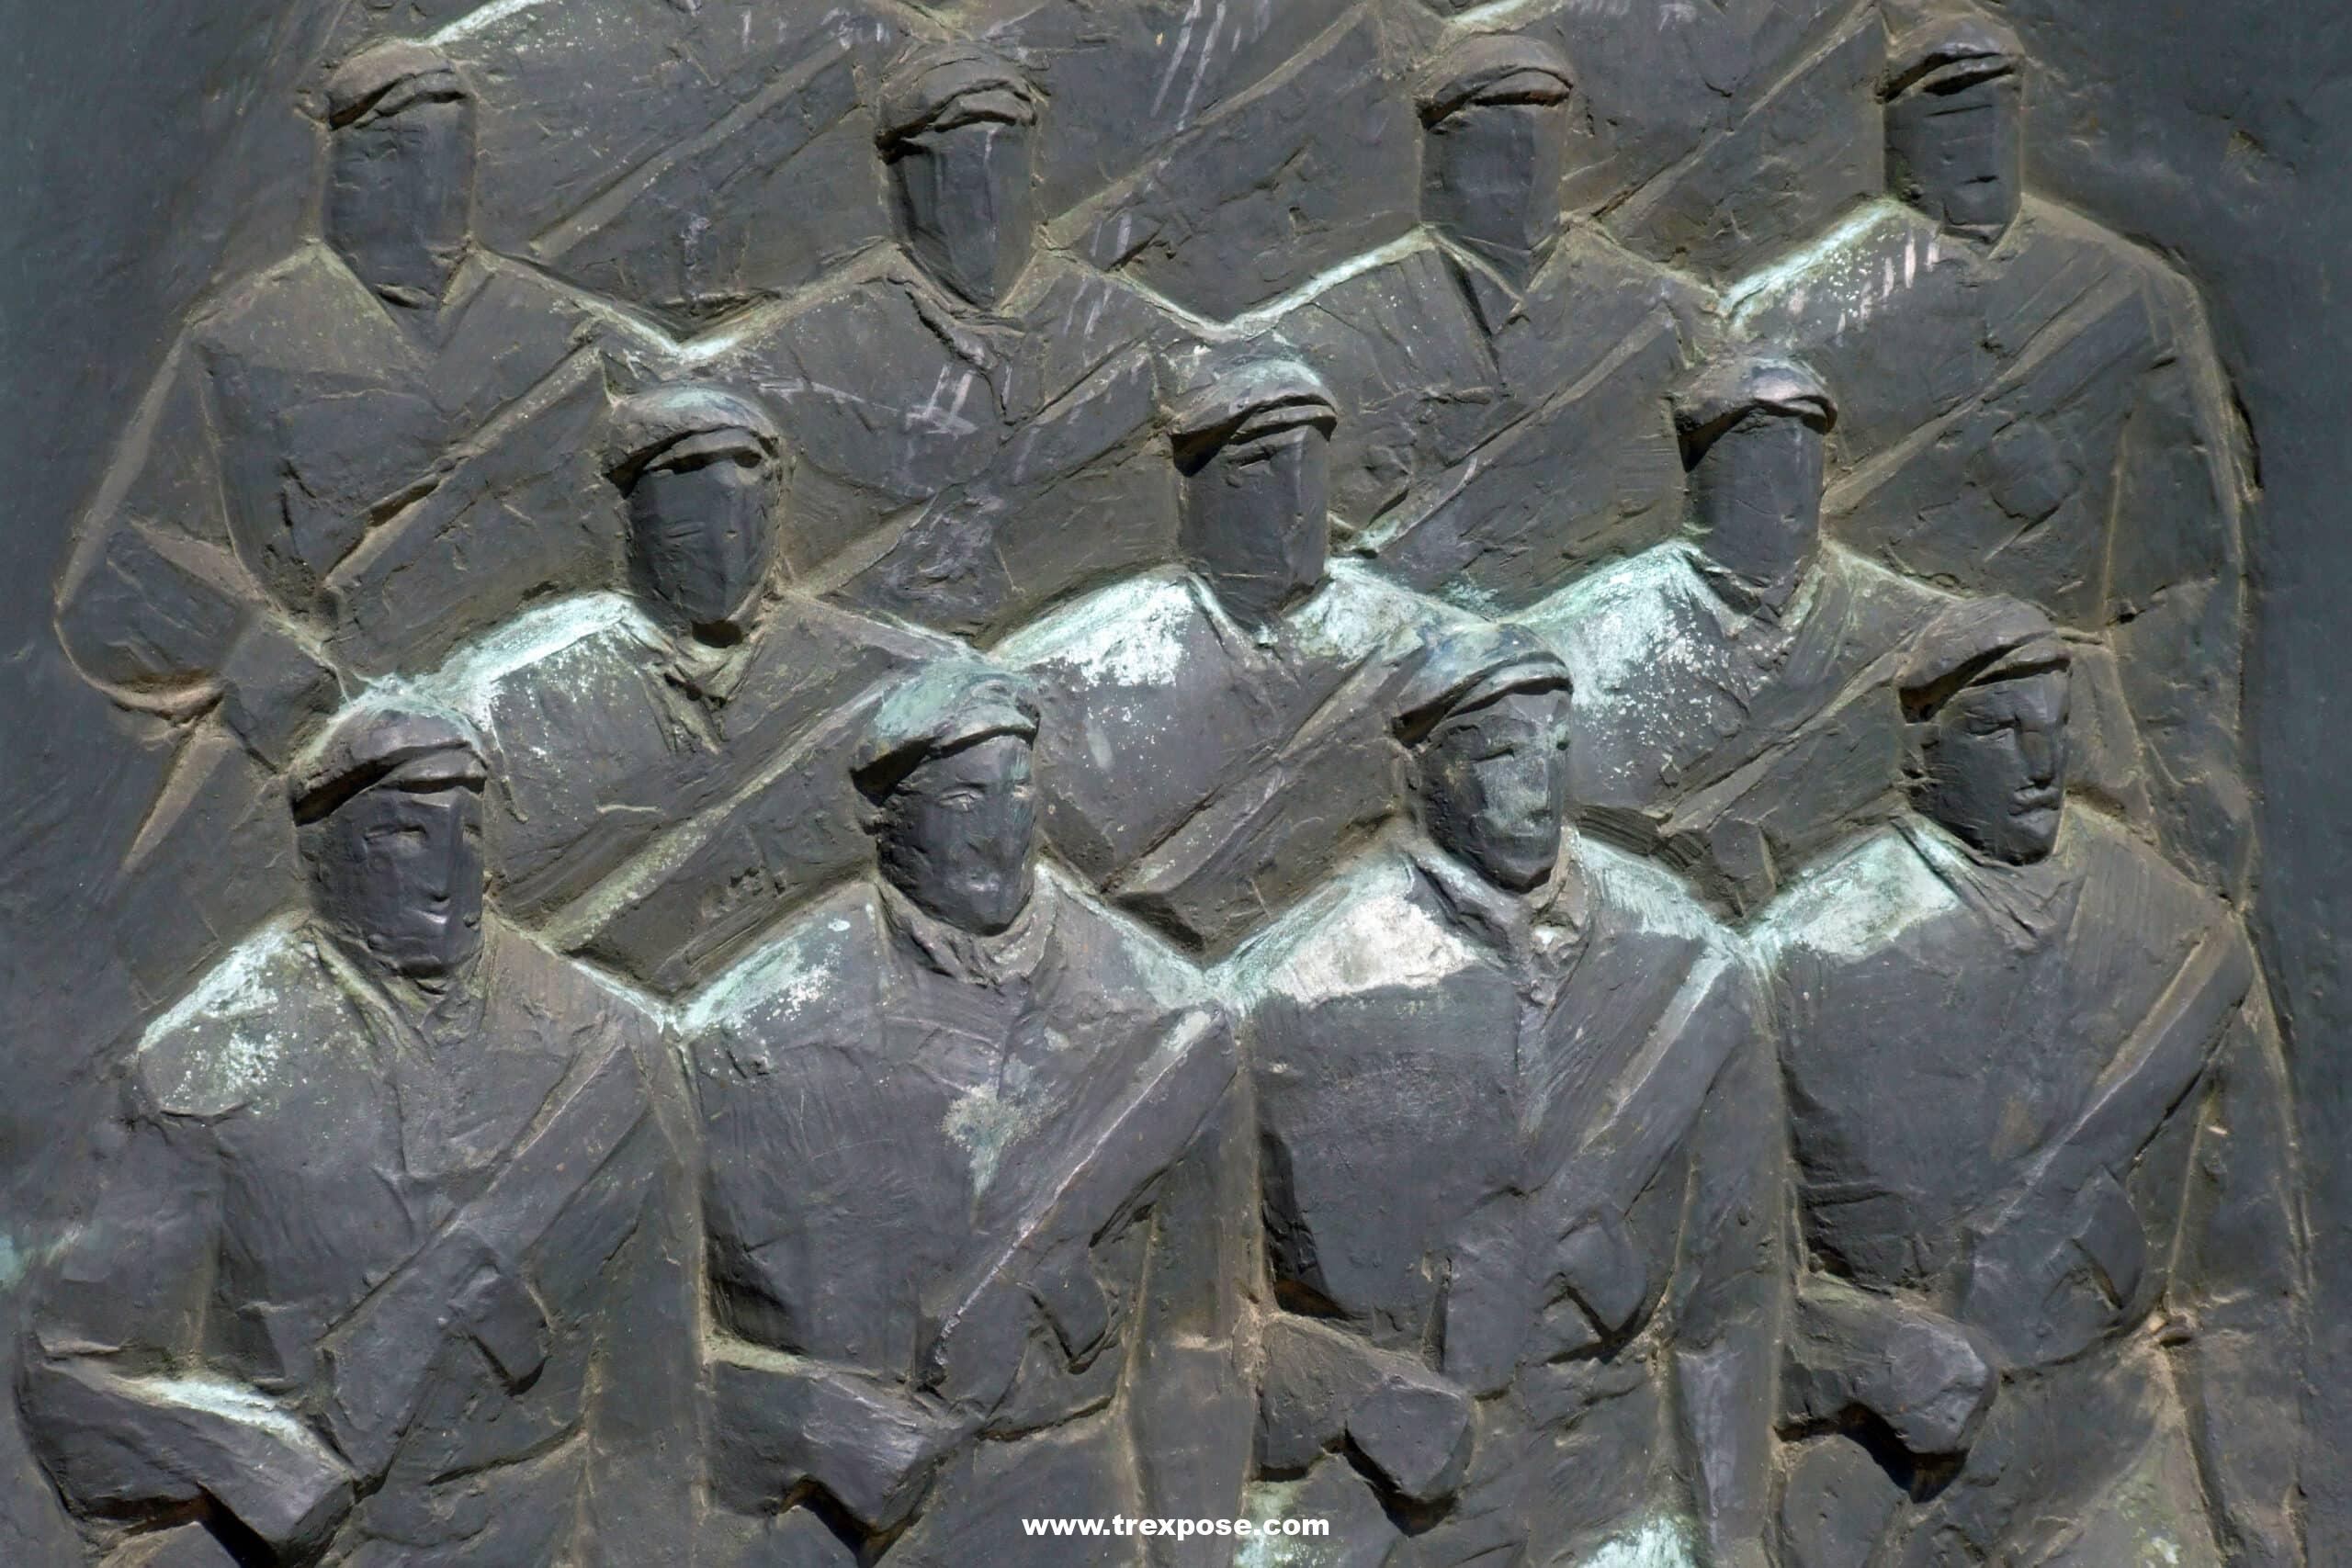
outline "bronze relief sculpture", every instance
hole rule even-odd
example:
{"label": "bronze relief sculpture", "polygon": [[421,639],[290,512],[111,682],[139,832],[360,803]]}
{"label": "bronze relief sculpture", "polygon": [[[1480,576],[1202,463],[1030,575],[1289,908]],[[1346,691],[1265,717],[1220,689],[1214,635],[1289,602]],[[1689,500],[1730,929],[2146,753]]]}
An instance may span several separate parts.
{"label": "bronze relief sculpture", "polygon": [[[2029,188],[2022,116],[2035,65],[2002,26],[1963,6],[1715,6],[1672,61],[1647,17],[1580,4],[1200,6],[500,4],[347,17],[320,66],[316,231],[196,313],[137,411],[58,579],[55,629],[79,671],[177,758],[141,841],[180,843],[265,799],[300,856],[307,894],[255,931],[218,930],[209,973],[126,1044],[91,1217],[40,1270],[15,1397],[28,1444],[94,1562],[343,1564],[1703,1564],[1710,1568],[2292,1563],[2302,1251],[2278,1033],[2244,914],[2251,844],[2238,732],[2244,460],[2194,285],[2164,262]],[[1035,1518],[1327,1521],[1329,1534],[1035,1534]]]}

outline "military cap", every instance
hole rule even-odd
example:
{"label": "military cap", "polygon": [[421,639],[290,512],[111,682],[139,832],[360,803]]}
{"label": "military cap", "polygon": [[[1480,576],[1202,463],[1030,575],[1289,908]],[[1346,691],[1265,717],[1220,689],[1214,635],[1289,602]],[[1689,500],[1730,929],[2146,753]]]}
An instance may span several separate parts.
{"label": "military cap", "polygon": [[1035,91],[1018,66],[985,45],[966,41],[927,44],[908,54],[887,76],[880,94],[877,141],[886,151],[930,128],[960,100],[983,93],[1003,95],[999,107],[1024,124],[1035,120]]}
{"label": "military cap", "polygon": [[1557,655],[1535,635],[1515,625],[1481,622],[1429,637],[1417,653],[1414,669],[1397,700],[1392,728],[1396,738],[1408,746],[1419,745],[1451,714],[1487,705],[1511,692],[1569,691],[1571,675]]}
{"label": "military cap", "polygon": [[1883,95],[1891,99],[1915,88],[1947,90],[2016,73],[2020,50],[2016,37],[2009,29],[1971,10],[1944,15],[1919,25],[1898,40],[1890,57]]}
{"label": "military cap", "polygon": [[1337,406],[1328,388],[1312,368],[1288,352],[1259,345],[1210,350],[1195,366],[1187,389],[1169,411],[1171,436],[1180,452],[1221,445],[1244,431],[1295,424],[1315,424],[1328,434],[1337,424]]}
{"label": "military cap", "polygon": [[2033,605],[2009,596],[1996,596],[1956,604],[1929,621],[1918,633],[1896,682],[1905,716],[1916,721],[1928,717],[1955,694],[1971,685],[2071,667],[2071,651],[2046,614]]}
{"label": "military cap", "polygon": [[699,436],[738,432],[764,453],[775,454],[781,443],[777,426],[759,399],[713,383],[675,381],[623,399],[610,416],[605,469],[615,483],[627,488],[645,468],[673,447]]}
{"label": "military cap", "polygon": [[1019,677],[975,660],[956,660],[931,667],[902,682],[878,705],[853,764],[853,782],[868,799],[879,802],[925,760],[1002,734],[1034,740],[1039,723],[1039,705],[1028,683]]}
{"label": "military cap", "polygon": [[364,790],[387,782],[405,786],[480,785],[487,778],[481,746],[471,727],[456,714],[438,705],[411,701],[379,701],[355,705],[296,762],[288,780],[289,801],[298,822],[315,821]]}
{"label": "military cap", "polygon": [[1801,420],[1815,430],[1826,433],[1837,423],[1837,405],[1827,388],[1811,369],[1799,361],[1766,353],[1739,355],[1703,368],[1675,399],[1675,419],[1686,463],[1695,463],[1721,435],[1751,412],[1760,411]]}
{"label": "military cap", "polygon": [[431,45],[407,40],[392,40],[371,47],[350,59],[330,75],[324,88],[329,126],[344,127],[373,112],[389,115],[421,97],[447,96],[465,91],[449,58]]}
{"label": "military cap", "polygon": [[1432,123],[1469,104],[1479,102],[1556,102],[1566,99],[1573,85],[1568,62],[1556,48],[1543,40],[1509,34],[1474,34],[1442,52],[1423,72],[1417,96],[1422,119]]}

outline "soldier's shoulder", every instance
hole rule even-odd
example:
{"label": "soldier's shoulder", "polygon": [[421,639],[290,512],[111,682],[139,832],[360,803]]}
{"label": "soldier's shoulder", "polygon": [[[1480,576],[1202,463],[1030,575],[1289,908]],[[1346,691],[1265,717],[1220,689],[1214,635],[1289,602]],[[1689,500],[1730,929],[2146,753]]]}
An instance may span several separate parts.
{"label": "soldier's shoulder", "polygon": [[492,916],[485,916],[486,937],[497,959],[495,1002],[519,1005],[532,1012],[571,1026],[593,1021],[649,1037],[662,1032],[667,1010],[651,998],[605,976],[576,959],[544,947],[530,936]]}
{"label": "soldier's shoulder", "polygon": [[857,1004],[876,992],[881,974],[884,925],[879,902],[872,888],[861,880],[821,899],[709,984],[681,1009],[680,1027],[689,1040],[699,1041],[742,1033],[814,1035],[840,1026],[855,1028],[869,1010]]}
{"label": "soldier's shoulder", "polygon": [[1890,279],[1901,279],[1905,287],[1923,271],[1967,261],[1964,247],[1946,243],[1934,221],[1906,204],[1884,197],[1864,206],[1813,241],[1726,288],[1725,299],[1734,330],[1762,339],[1805,335],[1806,328],[1864,315],[1887,299]]}
{"label": "soldier's shoulder", "polygon": [[1672,609],[1695,575],[1680,542],[1669,541],[1603,565],[1521,614],[1519,621],[1551,642],[1572,662],[1635,658],[1637,649],[1668,634],[1679,620]]}
{"label": "soldier's shoulder", "polygon": [[372,311],[375,304],[348,269],[322,243],[305,243],[270,265],[240,280],[198,315],[193,328],[206,345],[235,352],[290,351],[334,334],[337,309],[354,302]]}
{"label": "soldier's shoulder", "polygon": [[999,645],[994,655],[1003,664],[1023,670],[1055,665],[1091,683],[1118,686],[1146,686],[1168,682],[1182,671],[1201,615],[1180,568],[1165,568],[1114,582],[1051,611]]}
{"label": "soldier's shoulder", "polygon": [[651,634],[650,623],[626,594],[600,592],[567,598],[525,612],[485,637],[457,651],[436,671],[418,680],[417,685],[479,722],[488,721],[507,692],[545,683],[571,686],[620,652],[641,645]]}
{"label": "soldier's shoulder", "polygon": [[1300,630],[1304,637],[1339,652],[1361,657],[1384,649],[1400,649],[1414,636],[1437,633],[1467,626],[1474,620],[1469,613],[1387,581],[1359,562],[1344,561],[1331,565],[1324,589],[1305,605]]}
{"label": "soldier's shoulder", "polygon": [[1711,950],[1728,952],[1736,941],[1729,928],[1701,901],[1682,880],[1658,863],[1627,852],[1588,835],[1579,835],[1575,852],[1590,908],[1605,914],[1618,927],[1702,944]]}
{"label": "soldier's shoulder", "polygon": [[1076,882],[1046,867],[1038,873],[1039,896],[1054,900],[1055,944],[1065,953],[1085,953],[1095,972],[1095,983],[1171,1008],[1197,1005],[1206,1000],[1210,991],[1200,971],[1160,937],[1129,917],[1103,904]]}
{"label": "soldier's shoulder", "polygon": [[1953,894],[1897,827],[1888,826],[1871,830],[1799,876],[1764,910],[1752,933],[1758,953],[1770,962],[1799,952],[1830,959],[1859,957],[1899,939],[1906,930],[1948,909],[1955,902]]}
{"label": "soldier's shoulder", "polygon": [[258,931],[230,951],[189,992],[155,1020],[141,1035],[132,1057],[132,1077],[138,1100],[147,1110],[171,1116],[201,1119],[220,1117],[266,1098],[278,1074],[300,1069],[303,1055],[320,1043],[313,1038],[328,981],[300,924],[285,919]]}
{"label": "soldier's shoulder", "polygon": [[1417,897],[1410,863],[1401,855],[1385,848],[1373,852],[1236,952],[1215,972],[1219,989],[1245,1009],[1269,999],[1311,1007],[1400,987],[1433,983],[1472,964],[1476,956],[1466,942]]}
{"label": "soldier's shoulder", "polygon": [[2080,856],[2097,895],[2121,913],[2134,915],[2150,927],[2210,925],[2226,917],[2229,908],[2220,896],[2197,882],[2122,822],[2099,811],[2071,805],[2067,809],[2063,852]]}

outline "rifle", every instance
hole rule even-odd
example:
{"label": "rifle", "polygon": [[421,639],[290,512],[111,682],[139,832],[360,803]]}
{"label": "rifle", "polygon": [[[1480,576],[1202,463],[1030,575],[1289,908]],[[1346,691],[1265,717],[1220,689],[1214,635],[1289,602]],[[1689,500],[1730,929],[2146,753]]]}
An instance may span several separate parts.
{"label": "rifle", "polygon": [[[469,1328],[467,1301],[493,1271],[512,1279],[526,1253],[649,1114],[649,1095],[628,1037],[612,1043],[538,1122],[482,1191],[331,1331],[321,1351],[332,1377],[323,1412],[327,1430],[345,1457],[362,1476],[381,1475],[421,1399],[432,1363],[452,1330]],[[529,1371],[533,1350],[514,1340],[536,1338],[539,1325],[527,1325],[520,1337],[500,1332],[513,1320],[480,1336],[507,1373]]]}
{"label": "rifle", "polygon": [[2098,1270],[2116,1303],[2127,1303],[2137,1289],[2145,1252],[2140,1220],[2121,1185],[2132,1164],[2205,1071],[2214,1043],[2252,987],[2254,969],[2250,945],[2233,922],[2211,930],[2095,1085],[2085,1107],[2034,1164],[2020,1190],[1988,1224],[1973,1232],[1960,1316],[1993,1337],[2015,1363],[2031,1364],[2080,1348],[2098,1335],[2110,1314],[2103,1303],[2086,1314],[2057,1312],[2052,1302],[2082,1257]]}
{"label": "rifle", "polygon": [[929,1336],[919,1382],[954,1403],[992,1406],[1011,1387],[1027,1333],[1026,1286],[1049,1260],[1068,1248],[1088,1247],[1131,1210],[1158,1177],[1183,1157],[1238,1070],[1233,1051],[1204,1046],[1226,1024],[1217,1013],[1194,1008],[1179,1017],[1113,1105],[1079,1157],[1030,1212],[1011,1239],[988,1256],[949,1295],[950,1305]]}

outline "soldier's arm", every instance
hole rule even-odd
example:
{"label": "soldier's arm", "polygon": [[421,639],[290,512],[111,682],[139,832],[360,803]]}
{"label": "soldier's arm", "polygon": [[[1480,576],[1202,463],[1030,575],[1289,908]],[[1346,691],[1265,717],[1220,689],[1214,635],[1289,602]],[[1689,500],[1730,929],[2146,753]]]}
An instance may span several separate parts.
{"label": "soldier's arm", "polygon": [[[1129,1400],[1147,1513],[1159,1517],[1231,1517],[1238,1515],[1248,1467],[1255,1401],[1249,1382],[1249,1301],[1257,1274],[1253,1125],[1247,1077],[1236,1077],[1182,1161],[1170,1174],[1155,1204],[1152,1255],[1137,1325],[1141,1341]],[[1231,1540],[1156,1538],[1154,1562],[1222,1562],[1231,1551]]]}
{"label": "soldier's arm", "polygon": [[1956,1455],[1970,1446],[1996,1391],[1998,1379],[1990,1348],[1960,1323],[1914,1302],[1862,1290],[1826,1275],[1799,1274],[1781,1378],[1782,1420],[1792,1426],[1840,1425],[1859,1412],[1877,1419],[1906,1452],[1921,1459]]}
{"label": "soldier's arm", "polygon": [[2248,1568],[2304,1562],[2294,1504],[2301,1426],[2296,1371],[2303,1335],[2304,1288],[2285,1068],[2267,998],[2258,985],[2224,1039],[2192,1170],[2171,1302],[2188,1334],[2175,1354],[2205,1489],[2216,1504],[2228,1562]]}
{"label": "soldier's arm", "polygon": [[589,1444],[585,1562],[625,1568],[676,1558],[679,1542],[692,1539],[693,1465],[700,1450],[693,1440],[700,1421],[699,1221],[684,1079],[678,1062],[662,1041],[650,1038],[642,1047],[655,1114],[632,1135],[633,1143],[601,1180],[638,1195],[637,1224],[607,1273],[604,1298],[609,1316],[600,1339],[585,1417]]}
{"label": "soldier's arm", "polygon": [[941,1460],[973,1430],[974,1422],[945,1405],[858,1369],[766,1349],[737,1337],[713,1336],[709,1354],[712,1437],[709,1488],[715,1501],[741,1514],[763,1514],[806,1483],[820,1487],[865,1529],[878,1533],[893,1529],[912,1515]]}
{"label": "soldier's arm", "polygon": [[1674,1381],[1678,1423],[1709,1562],[1716,1568],[1761,1563],[1770,1503],[1778,1362],[1792,1274],[1781,1084],[1755,976],[1745,975],[1718,999],[1731,1012],[1718,1025],[1736,1028],[1740,1034],[1714,1080],[1694,1131],[1692,1188],[1674,1301]]}
{"label": "soldier's arm", "polygon": [[19,1394],[28,1436],[69,1506],[81,1515],[138,1519],[208,1502],[233,1516],[281,1561],[297,1561],[328,1538],[352,1505],[353,1486],[347,1470],[318,1434],[277,1401],[200,1358],[216,1248],[221,1176],[208,1128],[158,1114],[137,1113],[115,1156],[96,1212],[45,1279],[23,1358]]}
{"label": "soldier's arm", "polygon": [[242,741],[273,766],[287,760],[306,725],[329,705],[335,681],[319,656],[271,605],[237,555],[228,516],[201,355],[195,342],[176,345],[122,439],[108,472],[81,525],[56,592],[56,626],[61,641],[83,676],[123,706],[180,720],[219,703],[224,718]]}
{"label": "soldier's arm", "polygon": [[1450,1499],[1465,1476],[1474,1441],[1472,1397],[1416,1356],[1381,1348],[1345,1329],[1293,1314],[1278,1314],[1264,1328],[1256,1452],[1265,1471],[1279,1473],[1304,1471],[1326,1452],[1351,1449],[1386,1492],[1411,1504],[1428,1506]]}

